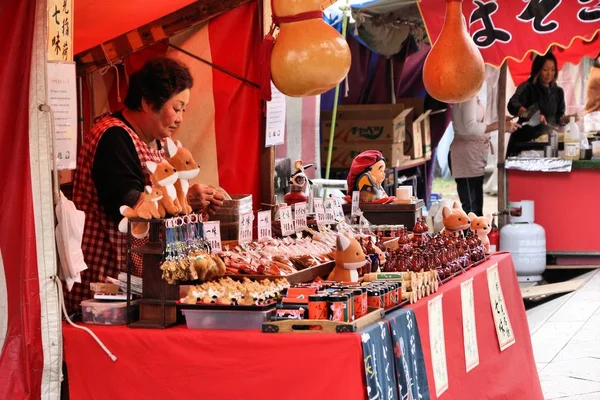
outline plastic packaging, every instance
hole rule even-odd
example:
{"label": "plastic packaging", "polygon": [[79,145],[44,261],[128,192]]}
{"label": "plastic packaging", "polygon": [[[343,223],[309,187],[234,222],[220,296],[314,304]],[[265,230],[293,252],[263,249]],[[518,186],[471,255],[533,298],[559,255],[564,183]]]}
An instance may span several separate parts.
{"label": "plastic packaging", "polygon": [[126,323],[127,319],[127,303],[125,302],[104,301],[98,300],[85,300],[81,302],[82,316],[82,321],[87,324],[110,325],[122,325]]}
{"label": "plastic packaging", "polygon": [[263,323],[270,320],[270,317],[275,313],[275,308],[264,311],[244,311],[222,310],[194,309],[187,309],[181,310],[186,319],[187,328],[192,329],[206,329],[229,330],[249,330],[251,329],[260,330]]}

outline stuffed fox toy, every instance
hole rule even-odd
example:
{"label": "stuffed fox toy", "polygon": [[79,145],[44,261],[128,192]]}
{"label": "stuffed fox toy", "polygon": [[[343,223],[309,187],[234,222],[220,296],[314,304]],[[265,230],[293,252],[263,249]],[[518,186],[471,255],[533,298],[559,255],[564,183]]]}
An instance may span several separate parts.
{"label": "stuffed fox toy", "polygon": [[177,193],[174,185],[177,181],[178,177],[178,172],[168,161],[163,159],[159,164],[151,161],[146,161],[146,167],[151,174],[151,179],[153,186],[159,188],[163,194],[163,198],[159,201],[158,206],[160,217],[163,218],[167,215],[178,215],[181,209],[177,196]]}
{"label": "stuffed fox toy", "polygon": [[[133,218],[142,218],[144,219],[159,218],[158,203],[163,197],[163,195],[160,189],[153,189],[149,186],[145,186],[145,191],[140,194],[140,198],[134,208],[125,205],[120,207],[120,213],[125,217],[119,222],[118,230],[123,233],[127,233],[128,227],[128,219]],[[149,228],[149,223],[132,223],[132,236],[139,239],[143,238],[147,235]]]}
{"label": "stuffed fox toy", "polygon": [[367,262],[367,257],[363,251],[361,244],[354,237],[349,237],[342,233],[340,233],[337,238],[335,259],[336,263],[334,268],[328,278],[330,280],[344,282],[358,282],[359,277],[358,273],[358,269],[362,268]]}
{"label": "stuffed fox toy", "polygon": [[486,254],[490,254],[490,242],[488,236],[491,229],[492,219],[492,215],[487,215],[484,217],[478,217],[473,213],[469,213],[469,217],[471,220],[471,231],[477,234],[479,238],[484,246]]}
{"label": "stuffed fox toy", "polygon": [[445,235],[450,236],[457,236],[463,231],[470,228],[471,224],[471,221],[468,216],[463,210],[461,206],[455,201],[452,208],[445,205],[442,212],[444,229],[442,231]]}
{"label": "stuffed fox toy", "polygon": [[192,208],[187,201],[187,195],[189,187],[189,181],[197,176],[200,170],[198,165],[195,161],[190,151],[182,147],[180,140],[175,143],[171,138],[170,138],[166,138],[166,149],[167,161],[177,170],[178,178],[174,185],[176,190],[177,196],[181,209],[181,214],[189,214],[193,212]]}

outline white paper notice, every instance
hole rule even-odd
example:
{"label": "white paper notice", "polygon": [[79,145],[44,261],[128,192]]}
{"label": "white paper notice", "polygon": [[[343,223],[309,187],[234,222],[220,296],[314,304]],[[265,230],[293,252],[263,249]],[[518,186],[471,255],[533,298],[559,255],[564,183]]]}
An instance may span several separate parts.
{"label": "white paper notice", "polygon": [[360,215],[360,205],[359,207],[360,199],[360,193],[359,191],[355,191],[353,192],[352,193],[352,201],[351,216],[354,217]]}
{"label": "white paper notice", "polygon": [[260,242],[267,241],[272,238],[272,230],[271,211],[269,210],[267,211],[262,211],[258,212],[258,241]]}
{"label": "white paper notice", "polygon": [[443,295],[439,295],[428,302],[428,312],[429,324],[430,342],[432,365],[436,393],[439,398],[442,393],[448,389],[448,375],[446,357],[443,317],[442,299]]}
{"label": "white paper notice", "polygon": [[307,204],[308,203],[304,202],[294,204],[294,211],[295,211],[294,215],[295,229],[297,232],[301,232],[307,228]]}
{"label": "white paper notice", "polygon": [[292,210],[290,206],[279,207],[279,213],[282,232],[282,236],[289,236],[295,232],[294,225],[294,220],[292,214]]}
{"label": "white paper notice", "polygon": [[49,104],[53,110],[55,123],[56,147],[56,164],[58,170],[76,169],[77,133],[77,107],[76,84],[76,74],[75,63],[47,63],[48,85],[48,92]]}
{"label": "white paper notice", "polygon": [[211,247],[211,252],[222,251],[220,228],[220,221],[211,221],[209,222],[204,222],[203,227],[205,239],[207,240]]}
{"label": "white paper notice", "polygon": [[516,341],[514,335],[507,310],[499,277],[498,265],[495,264],[487,269],[487,279],[491,305],[500,349],[502,351],[511,346]]}
{"label": "white paper notice", "polygon": [[314,198],[313,200],[316,217],[318,227],[327,225],[327,222],[325,216],[325,211],[324,207],[323,200],[322,198]]}
{"label": "white paper notice", "polygon": [[468,372],[479,365],[479,361],[478,344],[476,331],[475,314],[473,283],[473,278],[461,283],[461,297],[462,311],[463,329],[464,347],[466,366],[466,371]]}
{"label": "white paper notice", "polygon": [[273,82],[271,82],[271,88],[272,98],[270,102],[267,102],[266,123],[266,135],[265,146],[268,147],[284,144],[284,138],[286,118],[286,100],[284,95],[274,86]]}
{"label": "white paper notice", "polygon": [[238,230],[238,241],[240,245],[248,244],[252,241],[253,233],[252,235],[253,221],[254,217],[252,211],[247,213],[239,215]]}

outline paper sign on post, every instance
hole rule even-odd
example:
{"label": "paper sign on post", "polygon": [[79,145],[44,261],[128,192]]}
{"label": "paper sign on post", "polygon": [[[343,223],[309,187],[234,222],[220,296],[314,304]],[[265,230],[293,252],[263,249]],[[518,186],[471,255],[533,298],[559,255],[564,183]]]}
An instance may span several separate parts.
{"label": "paper sign on post", "polygon": [[267,211],[262,211],[258,212],[258,240],[259,242],[271,240],[272,236],[272,230],[271,211],[269,210]]}
{"label": "paper sign on post", "polygon": [[238,230],[238,241],[240,245],[249,244],[252,240],[252,233],[253,221],[254,217],[251,211],[247,213],[239,215]]}
{"label": "paper sign on post", "polygon": [[329,198],[324,200],[325,216],[325,220],[327,224],[334,224],[335,222],[335,204],[333,199]]}
{"label": "paper sign on post", "polygon": [[352,194],[352,201],[351,216],[354,217],[360,215],[360,205],[359,207],[360,201],[360,192],[356,191],[355,190]]}
{"label": "paper sign on post", "polygon": [[319,227],[327,225],[327,222],[325,216],[325,211],[324,207],[323,200],[322,198],[314,198],[313,200],[314,206],[317,222],[317,224]]}
{"label": "paper sign on post", "polygon": [[294,213],[295,228],[296,232],[300,232],[307,228],[307,204],[308,203],[304,202],[294,204],[295,215]]}
{"label": "paper sign on post", "polygon": [[279,207],[279,213],[281,225],[282,233],[283,236],[288,236],[295,233],[294,225],[294,221],[292,215],[292,210],[290,206]]}
{"label": "paper sign on post", "polygon": [[211,247],[212,252],[222,251],[220,228],[220,221],[211,221],[209,222],[204,222],[203,227],[205,239],[207,240]]}
{"label": "paper sign on post", "polygon": [[271,81],[271,89],[272,97],[271,101],[267,102],[266,123],[266,130],[265,147],[280,145],[284,143],[284,138],[286,119],[286,98],[275,86]]}
{"label": "paper sign on post", "polygon": [[47,63],[48,89],[48,94],[49,104],[53,111],[55,125],[56,147],[55,162],[58,170],[67,170],[76,168],[77,153],[77,111],[76,70],[75,63]]}

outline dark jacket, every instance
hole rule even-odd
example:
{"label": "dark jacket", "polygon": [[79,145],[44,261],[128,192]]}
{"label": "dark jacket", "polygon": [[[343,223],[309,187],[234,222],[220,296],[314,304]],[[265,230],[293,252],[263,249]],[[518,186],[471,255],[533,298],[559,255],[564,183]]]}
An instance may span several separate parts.
{"label": "dark jacket", "polygon": [[528,108],[537,103],[541,113],[546,119],[548,123],[554,124],[558,124],[560,120],[565,114],[565,105],[564,92],[562,88],[554,84],[549,87],[546,87],[539,83],[534,83],[530,80],[519,85],[515,93],[511,98],[508,104],[508,111],[513,115],[518,115],[520,107]]}

